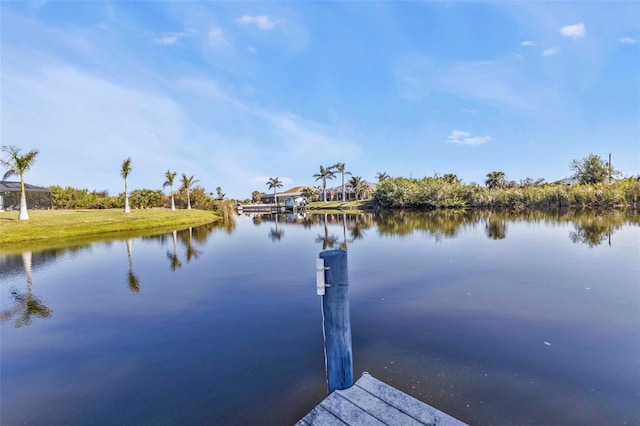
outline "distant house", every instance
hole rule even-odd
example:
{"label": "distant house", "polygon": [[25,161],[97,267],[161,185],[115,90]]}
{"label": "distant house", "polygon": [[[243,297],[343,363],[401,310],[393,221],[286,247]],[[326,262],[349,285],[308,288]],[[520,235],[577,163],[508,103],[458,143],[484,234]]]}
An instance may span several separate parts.
{"label": "distant house", "polygon": [[[340,185],[335,187],[327,188],[327,201],[342,201],[342,186]],[[355,189],[349,184],[345,182],[345,201],[353,200],[357,200]],[[374,192],[377,186],[377,184],[366,181],[363,182],[368,188],[367,192],[370,194]]]}
{"label": "distant house", "polygon": [[572,178],[565,178],[558,181],[557,182],[557,183],[562,185],[570,187],[579,182],[576,179]]}
{"label": "distant house", "polygon": [[[19,210],[20,206],[21,187],[20,182],[6,181],[0,181],[0,211],[9,210]],[[50,209],[52,206],[52,202],[51,191],[48,189],[25,183],[25,189],[27,205],[27,209]]]}
{"label": "distant house", "polygon": [[[309,186],[297,186],[284,191],[285,192],[276,193],[278,203],[284,202],[285,204],[289,203],[293,203],[295,199],[299,197],[303,197],[304,191]],[[261,203],[271,204],[275,202],[274,195],[273,193],[271,194],[266,194],[261,197]]]}

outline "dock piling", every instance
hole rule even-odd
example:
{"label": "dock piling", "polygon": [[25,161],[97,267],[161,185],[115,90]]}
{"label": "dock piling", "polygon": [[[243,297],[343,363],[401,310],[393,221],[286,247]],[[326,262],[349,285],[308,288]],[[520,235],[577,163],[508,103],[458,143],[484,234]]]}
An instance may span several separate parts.
{"label": "dock piling", "polygon": [[320,258],[324,260],[325,272],[325,292],[322,298],[323,326],[325,345],[325,356],[328,390],[330,394],[335,390],[347,389],[353,385],[353,362],[350,315],[347,252],[343,250],[328,250],[320,253]]}

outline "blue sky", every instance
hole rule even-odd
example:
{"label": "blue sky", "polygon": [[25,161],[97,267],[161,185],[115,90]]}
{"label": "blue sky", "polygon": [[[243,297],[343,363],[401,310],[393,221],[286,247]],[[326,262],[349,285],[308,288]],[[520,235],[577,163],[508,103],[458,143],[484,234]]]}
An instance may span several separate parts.
{"label": "blue sky", "polygon": [[569,163],[593,153],[606,158],[611,151],[614,166],[627,175],[640,173],[640,2],[214,2],[4,2],[0,2],[1,144],[41,150],[36,164],[27,174],[27,182],[39,185],[58,185],[110,191],[114,195],[124,190],[119,171],[123,160],[131,156],[134,169],[128,180],[130,188],[161,188],[166,169],[195,176],[211,192],[219,185],[229,197],[248,198],[253,190],[267,191],[266,179],[278,176],[288,186],[319,184],[311,177],[322,166],[344,162],[348,171],[374,182],[376,173],[418,177],[455,172],[463,181],[483,183],[488,171],[504,171],[508,180],[543,177],[549,182],[570,175]]}

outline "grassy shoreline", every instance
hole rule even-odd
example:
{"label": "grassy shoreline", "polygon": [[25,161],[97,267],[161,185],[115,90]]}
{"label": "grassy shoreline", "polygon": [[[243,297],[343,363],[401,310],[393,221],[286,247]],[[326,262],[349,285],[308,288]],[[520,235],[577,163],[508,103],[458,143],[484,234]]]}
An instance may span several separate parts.
{"label": "grassy shoreline", "polygon": [[131,214],[125,214],[119,209],[107,210],[69,210],[29,211],[30,221],[18,221],[18,212],[0,212],[0,247],[4,250],[7,246],[19,243],[28,243],[57,240],[64,241],[81,238],[130,234],[143,232],[164,231],[183,227],[210,223],[220,219],[218,215],[211,211],[191,210],[183,210],[171,211],[167,209],[134,210]]}

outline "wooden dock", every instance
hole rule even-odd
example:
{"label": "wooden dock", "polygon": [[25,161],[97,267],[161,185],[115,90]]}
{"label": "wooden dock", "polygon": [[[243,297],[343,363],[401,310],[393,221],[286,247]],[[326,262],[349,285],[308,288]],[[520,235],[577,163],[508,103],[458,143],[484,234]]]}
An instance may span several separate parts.
{"label": "wooden dock", "polygon": [[334,391],[308,414],[295,425],[298,426],[324,426],[365,425],[414,426],[412,425],[455,426],[466,424],[394,388],[382,382],[365,372],[361,378],[351,387],[347,389]]}

